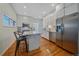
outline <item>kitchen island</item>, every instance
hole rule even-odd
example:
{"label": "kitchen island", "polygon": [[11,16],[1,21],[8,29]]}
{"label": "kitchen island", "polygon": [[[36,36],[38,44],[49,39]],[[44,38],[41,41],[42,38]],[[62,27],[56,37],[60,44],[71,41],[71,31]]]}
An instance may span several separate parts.
{"label": "kitchen island", "polygon": [[41,38],[40,33],[29,33],[28,35],[27,33],[26,39],[27,37],[28,46],[27,44],[28,48],[28,52],[30,52],[36,49],[39,49],[40,47],[40,40]]}

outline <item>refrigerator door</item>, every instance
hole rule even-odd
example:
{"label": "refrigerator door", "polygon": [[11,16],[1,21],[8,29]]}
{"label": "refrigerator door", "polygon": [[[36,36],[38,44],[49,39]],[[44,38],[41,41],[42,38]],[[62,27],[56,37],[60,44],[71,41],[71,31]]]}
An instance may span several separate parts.
{"label": "refrigerator door", "polygon": [[60,18],[56,20],[56,44],[61,47],[62,47],[63,42],[62,41],[62,29],[61,31],[62,19]]}
{"label": "refrigerator door", "polygon": [[79,19],[78,15],[73,15],[65,17],[64,16],[63,22],[64,26],[63,37],[63,48],[73,53],[76,53],[77,51],[77,47],[78,33],[78,19]]}

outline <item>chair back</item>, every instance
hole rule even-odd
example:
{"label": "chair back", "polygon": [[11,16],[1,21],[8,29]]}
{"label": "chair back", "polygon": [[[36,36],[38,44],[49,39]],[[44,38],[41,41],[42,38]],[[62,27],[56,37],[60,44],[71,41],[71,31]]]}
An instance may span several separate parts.
{"label": "chair back", "polygon": [[19,34],[16,32],[14,32],[14,33],[16,40],[19,40]]}

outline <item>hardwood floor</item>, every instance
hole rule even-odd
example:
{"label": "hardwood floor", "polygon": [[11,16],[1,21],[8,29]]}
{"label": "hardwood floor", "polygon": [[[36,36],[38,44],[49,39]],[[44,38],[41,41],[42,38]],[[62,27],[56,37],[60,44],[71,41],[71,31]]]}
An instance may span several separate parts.
{"label": "hardwood floor", "polygon": [[[64,50],[60,48],[53,43],[43,38],[41,38],[40,41],[40,48],[31,52],[28,53],[24,50],[26,50],[25,48],[25,44],[26,43],[22,42],[21,41],[20,48],[18,49],[17,56],[71,56],[73,55]],[[3,56],[14,56],[15,52],[15,44],[16,46],[15,42],[4,54]]]}

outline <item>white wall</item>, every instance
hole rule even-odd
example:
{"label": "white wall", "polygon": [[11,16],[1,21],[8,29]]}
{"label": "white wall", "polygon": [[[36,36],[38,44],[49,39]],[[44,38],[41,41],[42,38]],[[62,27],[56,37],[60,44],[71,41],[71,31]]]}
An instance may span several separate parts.
{"label": "white wall", "polygon": [[[5,50],[5,48],[6,50],[15,39],[14,36],[13,32],[17,29],[14,27],[4,27],[2,23],[2,18],[0,18],[0,56]],[[0,13],[4,14],[10,17],[14,20],[16,21],[16,14],[12,7],[8,4],[6,2],[5,4],[3,3],[4,4],[0,3]]]}
{"label": "white wall", "polygon": [[[39,30],[37,31],[41,32],[42,30],[43,24],[43,20],[41,19],[36,19],[32,17],[28,16],[26,16],[18,15],[17,20],[17,26],[22,26],[22,23],[30,24],[32,27],[33,23],[38,23],[39,27],[38,28]],[[24,19],[24,17],[25,17],[25,18]]]}

